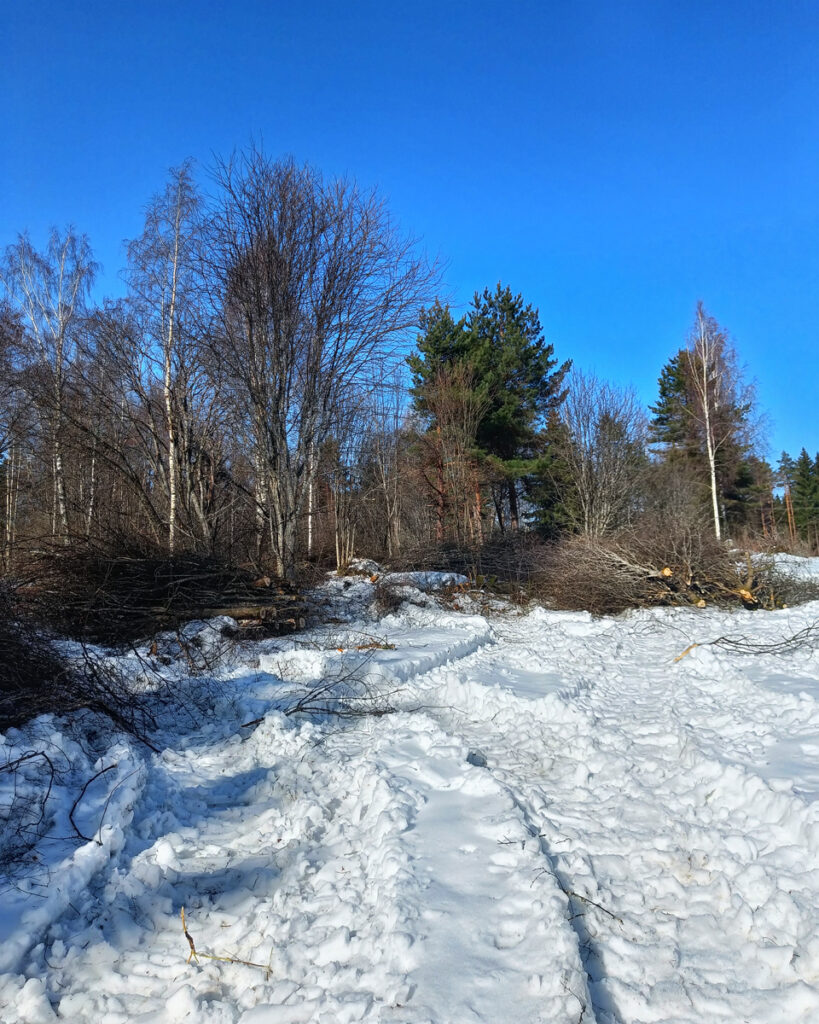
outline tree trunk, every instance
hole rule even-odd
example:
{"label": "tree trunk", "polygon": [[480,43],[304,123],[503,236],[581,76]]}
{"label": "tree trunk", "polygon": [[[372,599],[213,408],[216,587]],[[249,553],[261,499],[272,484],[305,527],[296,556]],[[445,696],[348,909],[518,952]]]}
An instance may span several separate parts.
{"label": "tree trunk", "polygon": [[517,490],[515,479],[508,482],[508,490],[511,526],[513,531],[519,531],[519,512]]}
{"label": "tree trunk", "polygon": [[19,472],[19,454],[12,444],[6,467],[6,510],[4,567],[7,573],[11,570],[13,563],[13,554],[15,534]]}
{"label": "tree trunk", "polygon": [[95,509],[97,482],[96,475],[96,440],[92,444],[90,472],[89,495],[86,516],[86,538],[90,537]]}
{"label": "tree trunk", "polygon": [[180,177],[177,187],[177,201],[174,226],[174,243],[171,273],[171,287],[167,334],[164,354],[163,377],[163,387],[168,438],[168,480],[169,502],[168,545],[169,554],[173,556],[176,546],[176,529],[178,494],[177,479],[177,436],[173,400],[172,359],[175,336],[175,315],[177,294],[180,230],[182,211],[181,192],[182,182]]}
{"label": "tree trunk", "polygon": [[445,531],[445,514],[446,510],[445,495],[445,486],[443,456],[440,440],[440,427],[438,431],[439,440],[438,449],[436,453],[436,539],[439,544],[443,543]]}
{"label": "tree trunk", "polygon": [[474,508],[474,539],[480,546],[483,542],[483,531],[482,516],[483,512],[481,488],[477,470],[473,468],[474,480],[474,497],[475,501]]}
{"label": "tree trunk", "polygon": [[707,459],[708,459],[710,484],[715,534],[717,540],[721,541],[721,528],[719,508],[719,500],[717,487],[714,444],[710,424],[710,413],[706,402],[705,409],[705,424]]}
{"label": "tree trunk", "polygon": [[307,467],[308,477],[308,498],[307,527],[307,556],[309,560],[312,556],[313,550],[313,528],[314,506],[314,480],[313,463],[314,459],[313,446],[312,441],[309,446],[308,463]]}
{"label": "tree trunk", "polygon": [[500,534],[504,535],[506,531],[505,517],[502,502],[502,491],[501,493],[493,482],[491,488],[491,492]]}
{"label": "tree trunk", "polygon": [[55,433],[53,444],[54,486],[55,504],[55,527],[54,532],[63,544],[69,544],[69,530],[63,461],[61,445]]}

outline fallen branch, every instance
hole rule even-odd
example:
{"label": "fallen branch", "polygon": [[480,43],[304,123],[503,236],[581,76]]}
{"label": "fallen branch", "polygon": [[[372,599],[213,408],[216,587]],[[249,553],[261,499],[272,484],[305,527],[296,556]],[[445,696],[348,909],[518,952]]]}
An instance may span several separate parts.
{"label": "fallen branch", "polygon": [[[243,965],[261,969],[265,971],[268,979],[271,972],[271,965],[270,961],[266,965],[231,956],[220,956],[207,953],[197,950],[193,939],[187,929],[185,911],[184,906],[181,909],[181,920],[183,933],[188,942],[190,950],[186,963],[190,964],[192,959],[198,963],[200,958],[221,962]],[[272,949],[271,951],[271,961],[272,959]]]}
{"label": "fallen branch", "polygon": [[683,658],[694,649],[703,645],[699,643],[692,643],[682,652],[673,659],[675,663],[679,661]]}
{"label": "fallen branch", "polygon": [[41,824],[45,816],[45,809],[53,787],[56,770],[53,762],[49,756],[45,751],[32,751],[26,753],[13,761],[8,762],[0,767],[0,772],[7,771],[15,771],[23,764],[37,758],[42,758],[48,766],[49,774],[49,780],[45,795],[40,804],[40,816],[36,821],[31,823],[31,826],[35,827]]}
{"label": "fallen branch", "polygon": [[563,890],[566,895],[570,898],[576,898],[590,905],[603,912],[613,919],[623,925],[623,919],[605,907],[589,898],[570,890]]}
{"label": "fallen branch", "polygon": [[[117,764],[115,763],[103,768],[88,779],[85,783],[76,799],[73,803],[68,816],[71,824],[79,838],[87,842],[91,842],[92,838],[83,834],[78,827],[74,819],[74,814],[78,806],[91,783],[106,773],[116,768]],[[101,845],[100,840],[97,839],[98,844]]]}
{"label": "fallen branch", "polygon": [[692,643],[675,658],[673,662],[678,662],[695,648],[705,646],[716,646],[741,653],[754,654],[764,653],[771,654],[781,654],[788,653],[796,649],[819,644],[819,622],[815,622],[801,629],[791,636],[776,641],[764,642],[742,635],[734,637],[726,636],[721,636],[712,640]]}

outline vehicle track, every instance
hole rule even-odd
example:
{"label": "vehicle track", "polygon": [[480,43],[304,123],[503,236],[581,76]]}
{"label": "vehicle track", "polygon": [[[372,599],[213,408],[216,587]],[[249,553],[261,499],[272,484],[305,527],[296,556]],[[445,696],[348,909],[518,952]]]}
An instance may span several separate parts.
{"label": "vehicle track", "polygon": [[[719,667],[719,655],[705,648],[685,665],[672,663],[679,638],[661,629],[624,629],[622,623],[555,617],[534,630],[533,623],[496,623],[497,644],[416,678],[413,689],[439,708],[429,714],[468,747],[479,747],[493,778],[506,787],[567,898],[599,1022],[790,1020],[819,1020],[819,949],[814,938],[819,926],[819,815],[796,794],[773,787],[751,767],[798,718],[808,731],[817,723],[815,703],[761,692],[736,671]],[[533,658],[546,676],[565,678],[562,694],[532,699],[530,680],[524,679],[523,696],[514,693],[516,671],[531,674]],[[717,674],[737,706],[719,709],[707,689],[708,677]]]}

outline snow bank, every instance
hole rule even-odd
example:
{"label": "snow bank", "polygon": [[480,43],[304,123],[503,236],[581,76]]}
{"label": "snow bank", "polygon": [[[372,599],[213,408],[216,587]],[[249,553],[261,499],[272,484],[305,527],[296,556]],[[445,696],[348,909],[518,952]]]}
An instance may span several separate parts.
{"label": "snow bank", "polygon": [[412,572],[390,573],[380,576],[380,582],[391,586],[411,586],[423,591],[432,591],[452,586],[459,586],[468,584],[468,577],[459,573],[449,572],[416,571]]}
{"label": "snow bank", "polygon": [[[128,742],[116,742],[93,764],[74,740],[51,728],[52,717],[46,715],[35,723],[32,731],[38,747],[46,753],[59,772],[51,786],[42,827],[44,837],[30,857],[22,886],[5,891],[0,923],[0,975],[20,971],[25,957],[42,939],[47,930],[71,906],[122,847],[133,816],[133,807],[145,779],[145,764]],[[10,799],[9,786],[18,787],[17,797],[27,798],[20,786],[29,788],[28,800],[36,801],[42,794],[36,790],[49,785],[44,764],[39,764],[37,784],[27,783],[25,773],[5,773],[2,799],[6,814],[4,830],[7,834],[19,827],[34,831],[39,812],[30,820],[21,815],[19,805]],[[13,761],[21,749],[13,742],[28,734],[15,729],[2,747],[3,763]],[[73,808],[73,817],[81,834],[93,836],[86,841],[77,836],[70,817]],[[90,783],[82,794],[81,778]],[[70,759],[70,768],[63,764]]]}
{"label": "snow bank", "polygon": [[774,557],[777,567],[798,580],[815,581],[819,580],[819,557],[806,558],[778,552]]}

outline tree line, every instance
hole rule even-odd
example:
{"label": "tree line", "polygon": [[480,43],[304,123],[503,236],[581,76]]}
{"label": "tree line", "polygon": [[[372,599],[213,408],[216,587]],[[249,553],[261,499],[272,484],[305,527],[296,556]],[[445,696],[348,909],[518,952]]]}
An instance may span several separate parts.
{"label": "tree line", "polygon": [[306,562],[346,566],[355,555],[408,561],[446,546],[469,551],[514,536],[603,538],[675,517],[693,532],[817,546],[818,460],[784,458],[775,473],[758,452],[755,400],[728,334],[699,303],[689,338],[660,371],[657,400],[646,412],[633,392],[577,370],[544,339],[538,312],[506,284],[479,292],[460,318],[437,295],[440,271],[394,223],[381,196],[349,179],[326,180],[316,169],[250,149],[214,164],[208,194],[197,185],[190,163],[176,169],[146,208],[143,232],[128,243],[124,298],[92,302],[97,267],[88,238],[72,228],[53,232],[42,250],[24,233],[6,248],[0,267],[0,427],[3,569],[11,577],[27,552],[95,548],[113,554],[194,554],[266,570],[293,582]]}

